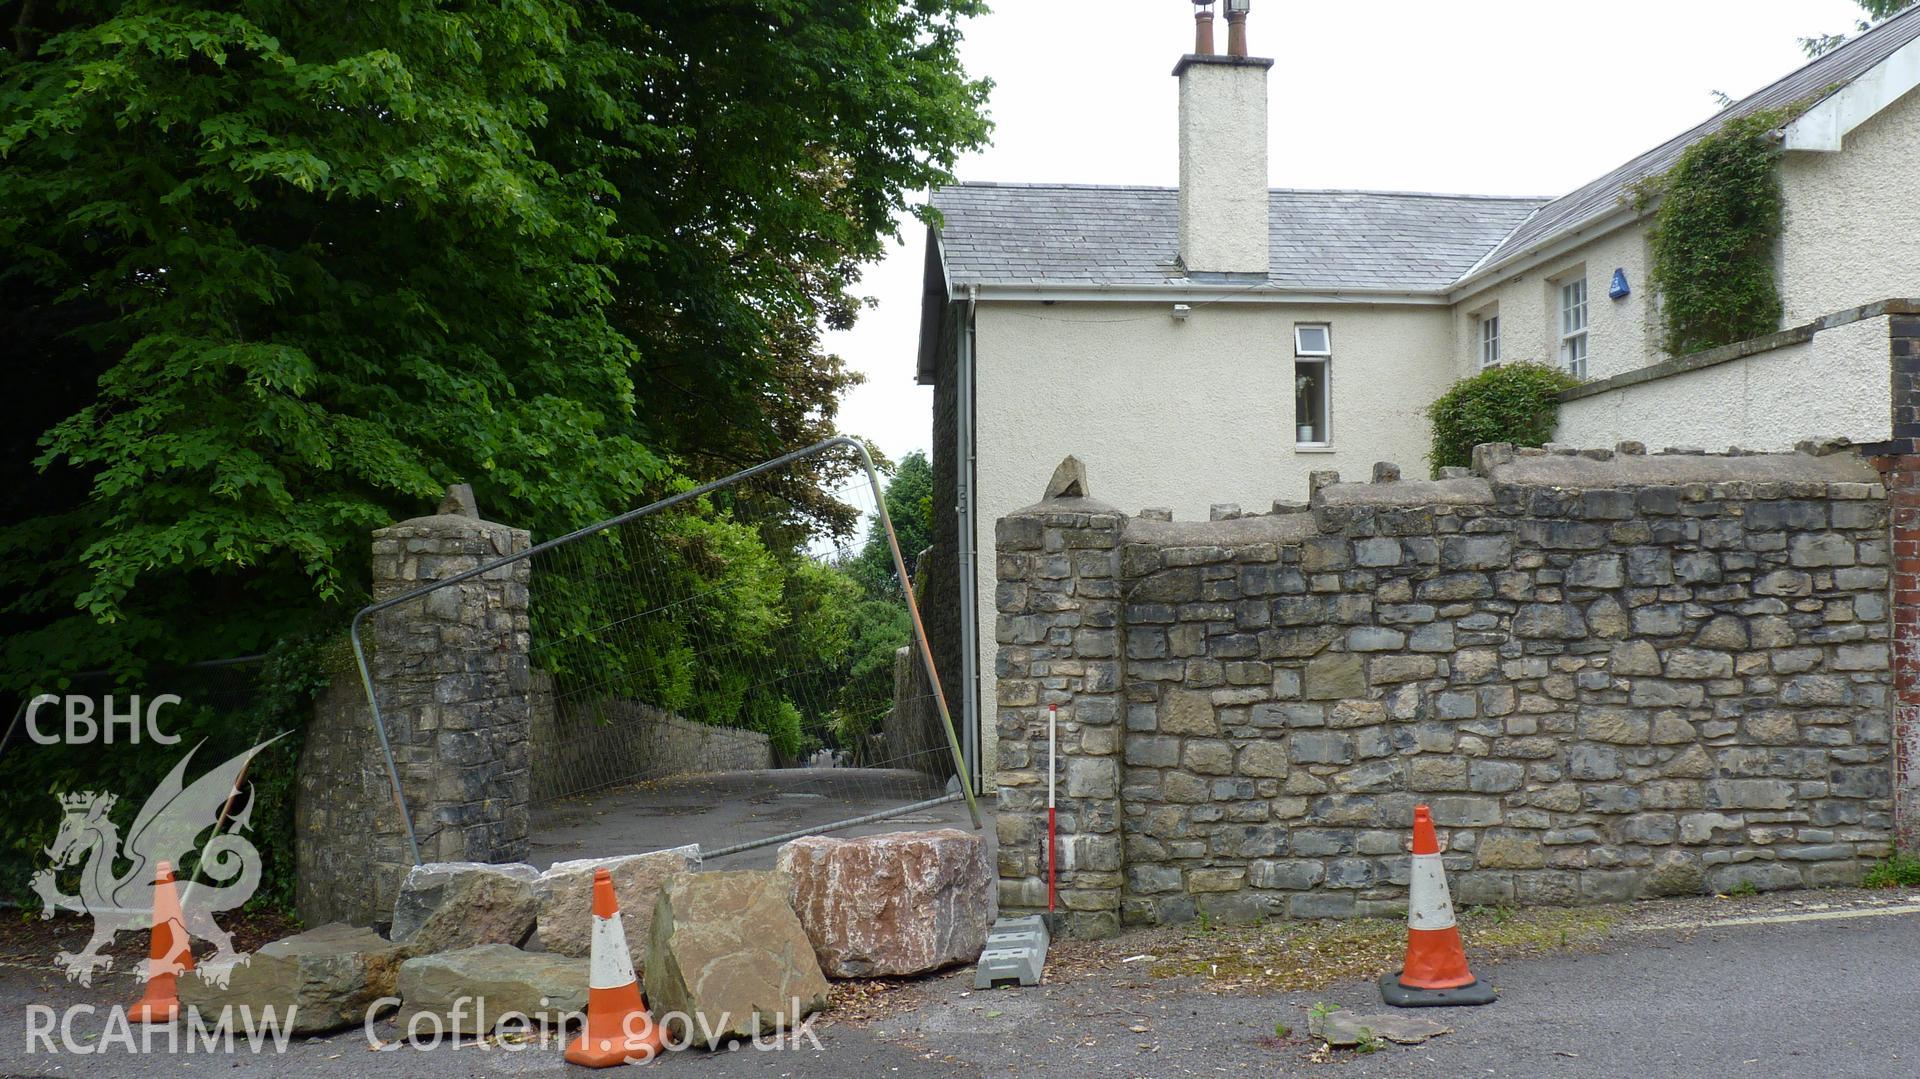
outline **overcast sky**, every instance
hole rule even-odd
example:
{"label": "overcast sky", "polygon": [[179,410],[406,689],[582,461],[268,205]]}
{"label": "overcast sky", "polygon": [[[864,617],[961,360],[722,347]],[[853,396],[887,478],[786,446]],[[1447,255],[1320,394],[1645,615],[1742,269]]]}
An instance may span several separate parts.
{"label": "overcast sky", "polygon": [[[1248,26],[1252,54],[1277,58],[1270,76],[1270,179],[1273,186],[1529,195],[1561,195],[1716,112],[1715,90],[1743,97],[1804,63],[1797,37],[1850,30],[1861,9],[1851,0],[1611,0],[1567,5],[1529,0],[1254,0]],[[964,180],[1175,185],[1177,181],[1175,60],[1193,44],[1190,0],[991,0],[996,11],[968,25],[962,56],[971,74],[992,78],[993,146],[961,160],[956,173]],[[853,330],[829,335],[828,345],[869,378],[842,403],[841,430],[875,440],[890,457],[930,447],[931,391],[913,383],[925,231],[913,222],[887,260],[871,268],[856,292],[877,301]]]}

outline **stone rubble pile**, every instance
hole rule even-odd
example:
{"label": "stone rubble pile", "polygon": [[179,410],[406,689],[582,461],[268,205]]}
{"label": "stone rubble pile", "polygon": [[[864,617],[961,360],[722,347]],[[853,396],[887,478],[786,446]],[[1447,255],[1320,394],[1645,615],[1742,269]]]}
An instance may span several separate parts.
{"label": "stone rubble pile", "polygon": [[543,873],[525,864],[432,863],[412,868],[399,891],[390,932],[333,923],[263,946],[220,987],[193,976],[180,979],[181,1000],[212,1016],[229,1003],[292,1013],[294,1034],[320,1034],[363,1023],[381,997],[402,1001],[394,1020],[404,1027],[431,1016],[429,1029],[474,1036],[530,1025],[565,1026],[578,1021],[587,1009],[594,872],[605,867],[612,877],[630,952],[653,1014],[691,1017],[676,1036],[711,1047],[788,1028],[827,1004],[827,971],[841,977],[920,973],[977,957],[991,917],[991,878],[980,836],[949,829],[842,841],[811,836],[782,847],[779,860],[792,871],[701,872],[698,846],[555,864]]}

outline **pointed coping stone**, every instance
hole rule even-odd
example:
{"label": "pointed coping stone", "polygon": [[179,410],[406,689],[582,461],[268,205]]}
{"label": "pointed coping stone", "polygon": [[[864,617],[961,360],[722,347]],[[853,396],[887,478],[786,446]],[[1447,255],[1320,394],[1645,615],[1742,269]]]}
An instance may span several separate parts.
{"label": "pointed coping stone", "polygon": [[461,483],[449,486],[437,510],[437,514],[467,517],[478,520],[480,516],[473,491],[469,484]]}
{"label": "pointed coping stone", "polygon": [[1043,500],[1089,497],[1084,464],[1076,456],[1068,455],[1057,467],[1047,485]]}

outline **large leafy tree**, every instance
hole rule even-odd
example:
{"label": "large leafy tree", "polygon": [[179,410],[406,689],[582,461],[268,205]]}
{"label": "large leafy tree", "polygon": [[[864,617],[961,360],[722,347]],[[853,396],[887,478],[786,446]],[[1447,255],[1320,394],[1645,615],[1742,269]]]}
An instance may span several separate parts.
{"label": "large leafy tree", "polygon": [[[933,544],[932,506],[933,478],[930,464],[925,452],[914,451],[904,456],[885,487],[883,497],[903,557],[911,573],[917,559]],[[850,560],[849,571],[871,597],[898,593],[897,576],[890,548],[877,513],[868,516],[867,531],[861,550]]]}
{"label": "large leafy tree", "polygon": [[[262,647],[302,625],[336,618],[361,598],[367,529],[425,509],[449,481],[474,481],[488,514],[554,535],[690,478],[707,478],[824,435],[850,374],[820,348],[819,326],[847,323],[859,264],[875,257],[908,193],[945,178],[957,154],[985,138],[984,89],[958,66],[958,24],[977,0],[741,0],[723,5],[603,0],[375,0],[319,6],[280,0],[75,0],[19,6],[0,80],[0,261],[15,377],[3,479],[8,678],[131,658],[199,658]],[[803,475],[790,495],[816,518],[839,521]]]}
{"label": "large leafy tree", "polygon": [[[1858,32],[1864,32],[1872,28],[1873,24],[1913,6],[1918,0],[1856,0],[1867,17],[1856,21],[1855,27]],[[1850,37],[1845,34],[1820,34],[1800,39],[1801,47],[1809,57],[1817,58],[1845,43]]]}

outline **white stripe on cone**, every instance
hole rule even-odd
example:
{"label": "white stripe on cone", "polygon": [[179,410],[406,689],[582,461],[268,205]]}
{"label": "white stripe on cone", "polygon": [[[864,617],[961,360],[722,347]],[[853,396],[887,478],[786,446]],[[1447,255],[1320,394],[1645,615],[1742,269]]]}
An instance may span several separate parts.
{"label": "white stripe on cone", "polygon": [[593,917],[590,947],[590,989],[612,989],[621,988],[636,982],[636,975],[628,950],[620,913],[616,911],[610,918]]}
{"label": "white stripe on cone", "polygon": [[1442,930],[1454,927],[1456,923],[1440,854],[1419,854],[1412,856],[1410,884],[1409,928],[1415,930]]}

